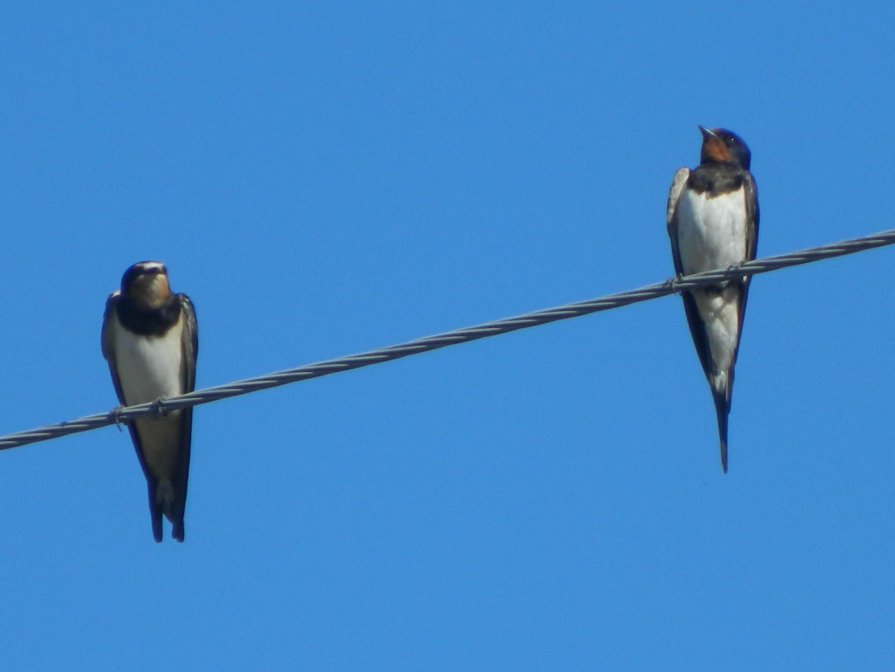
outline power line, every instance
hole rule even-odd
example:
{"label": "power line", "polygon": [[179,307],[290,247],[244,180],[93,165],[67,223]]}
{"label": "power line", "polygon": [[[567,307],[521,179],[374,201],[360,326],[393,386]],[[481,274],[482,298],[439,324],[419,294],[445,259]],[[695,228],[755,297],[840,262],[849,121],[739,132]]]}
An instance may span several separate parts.
{"label": "power line", "polygon": [[143,416],[159,414],[275,387],[394,360],[458,344],[650,300],[685,290],[732,279],[740,278],[895,244],[895,229],[880,233],[787,254],[750,261],[730,268],[695,274],[604,297],[532,312],[439,334],[367,352],[303,366],[200,390],[184,395],[122,408],[36,429],[0,437],[0,450],[52,439],[130,420]]}

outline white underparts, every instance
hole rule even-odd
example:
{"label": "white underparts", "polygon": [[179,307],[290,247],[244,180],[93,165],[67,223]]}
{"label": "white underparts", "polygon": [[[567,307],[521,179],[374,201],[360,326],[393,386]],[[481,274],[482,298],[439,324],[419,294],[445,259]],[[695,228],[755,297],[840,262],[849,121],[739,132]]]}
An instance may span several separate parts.
{"label": "white underparts", "polygon": [[744,190],[740,190],[710,198],[707,193],[698,194],[689,189],[683,190],[677,206],[678,242],[684,274],[688,274],[728,267],[746,259],[746,225],[747,217]]}
{"label": "white underparts", "polygon": [[[688,189],[683,190],[677,205],[677,226],[678,246],[684,275],[731,266],[746,260],[746,241],[747,215],[744,190],[740,190],[710,198],[707,193],[698,194]],[[697,307],[704,323],[715,372],[711,377],[711,382],[716,391],[726,390],[728,385],[728,372],[733,362],[740,334],[739,311],[741,292],[735,285],[729,285],[722,290],[692,291]]]}
{"label": "white underparts", "polygon": [[[182,369],[182,322],[178,322],[164,336],[154,337],[135,334],[123,328],[114,314],[113,333],[115,348],[115,362],[126,405],[143,403],[184,393]],[[140,437],[146,463],[152,472],[163,481],[173,474],[178,461],[180,446],[180,411],[174,411],[162,417],[152,416],[136,419],[135,426]]]}

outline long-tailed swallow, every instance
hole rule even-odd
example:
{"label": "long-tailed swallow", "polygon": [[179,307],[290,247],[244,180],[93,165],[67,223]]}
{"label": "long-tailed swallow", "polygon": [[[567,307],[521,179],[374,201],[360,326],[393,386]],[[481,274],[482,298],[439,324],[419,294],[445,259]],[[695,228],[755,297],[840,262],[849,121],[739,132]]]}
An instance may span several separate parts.
{"label": "long-tailed swallow", "polygon": [[[741,138],[729,130],[700,128],[703,138],[700,163],[695,169],[680,168],[676,173],[668,196],[667,223],[676,273],[682,275],[729,267],[756,257],[759,222],[759,209],[756,183],[750,171],[751,152]],[[750,278],[743,278],[682,293],[685,310],[697,353],[711,388],[717,413],[722,465],[725,474],[728,468],[727,433],[735,367],[747,300]]]}
{"label": "long-tailed swallow", "polygon": [[[166,267],[161,262],[146,261],[135,264],[126,270],[121,281],[121,288],[110,295],[107,300],[102,331],[102,352],[108,363],[119,401],[126,406],[154,401],[161,398],[183,394],[194,390],[198,341],[197,323],[192,303],[185,294],[171,294]],[[172,523],[172,538],[183,541],[192,429],[192,408],[168,412],[163,416],[145,416],[128,423],[129,431],[148,484],[148,493],[153,535],[157,543],[162,541],[162,513]]]}

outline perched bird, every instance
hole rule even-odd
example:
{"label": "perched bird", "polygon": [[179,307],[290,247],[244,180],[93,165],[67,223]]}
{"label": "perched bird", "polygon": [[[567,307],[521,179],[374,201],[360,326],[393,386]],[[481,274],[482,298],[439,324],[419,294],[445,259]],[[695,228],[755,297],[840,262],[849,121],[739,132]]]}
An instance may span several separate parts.
{"label": "perched bird", "polygon": [[[166,267],[160,262],[142,261],[126,269],[121,281],[121,288],[110,295],[106,304],[102,333],[102,352],[108,363],[119,401],[125,406],[143,403],[194,391],[198,345],[197,324],[193,306],[186,294],[171,294]],[[173,538],[183,542],[192,428],[192,408],[168,412],[162,416],[145,416],[129,422],[128,428],[147,482],[152,529],[156,542],[162,541],[162,513],[171,521]]]}
{"label": "perched bird", "polygon": [[[669,195],[667,210],[667,223],[676,273],[680,276],[732,266],[756,256],[759,221],[759,209],[756,183],[750,172],[751,152],[740,136],[726,129],[707,129],[699,126],[703,139],[699,166],[694,169],[681,168],[676,172]],[[684,307],[698,356],[710,385],[716,409],[719,430],[722,468],[726,474],[728,467],[727,434],[735,367],[747,300],[750,278],[738,279],[682,292]]]}

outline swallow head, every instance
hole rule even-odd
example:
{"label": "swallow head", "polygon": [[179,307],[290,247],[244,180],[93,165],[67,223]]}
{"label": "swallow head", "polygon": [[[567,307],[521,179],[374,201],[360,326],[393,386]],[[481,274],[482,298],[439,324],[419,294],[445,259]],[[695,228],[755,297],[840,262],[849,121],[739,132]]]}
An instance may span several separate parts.
{"label": "swallow head", "polygon": [[151,308],[158,308],[170,298],[171,294],[166,267],[163,263],[155,261],[142,261],[133,265],[126,270],[121,280],[121,293],[139,304]]}
{"label": "swallow head", "polygon": [[701,152],[701,163],[722,163],[736,165],[746,170],[750,170],[751,158],[751,152],[746,144],[736,133],[722,128],[709,129],[698,126],[703,136],[703,142]]}

